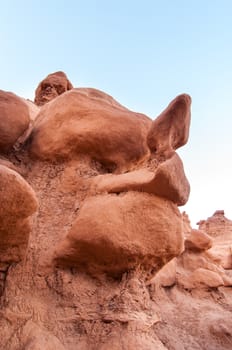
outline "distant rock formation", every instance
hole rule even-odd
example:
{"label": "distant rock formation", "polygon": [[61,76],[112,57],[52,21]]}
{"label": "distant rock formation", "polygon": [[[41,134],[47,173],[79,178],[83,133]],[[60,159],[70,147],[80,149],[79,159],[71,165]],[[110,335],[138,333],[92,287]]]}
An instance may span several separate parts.
{"label": "distant rock formation", "polygon": [[[88,88],[73,88],[65,74],[58,72],[50,75],[40,83],[36,91],[35,104],[17,96],[3,91],[0,95],[0,158],[0,311],[1,347],[7,350],[24,350],[47,349],[71,350],[174,349],[226,349],[231,335],[230,312],[217,303],[217,322],[210,317],[206,325],[200,317],[201,302],[188,293],[215,293],[215,299],[219,294],[227,306],[229,299],[226,288],[232,285],[228,255],[224,258],[215,247],[222,246],[218,233],[211,234],[206,222],[197,230],[192,230],[187,214],[181,214],[178,208],[187,202],[190,190],[182,162],[175,150],[187,143],[189,132],[191,98],[185,94],[177,96],[154,122],[145,115],[128,110],[104,92]],[[227,222],[222,213],[217,213],[217,222]],[[193,314],[201,325],[200,330],[196,329]],[[215,302],[210,299],[209,306],[215,309]]]}
{"label": "distant rock formation", "polygon": [[224,215],[224,210],[217,210],[213,215],[206,220],[199,221],[199,228],[204,231],[213,238],[214,245],[209,251],[211,258],[218,262],[223,268],[230,270],[232,269],[232,220],[227,219]]}
{"label": "distant rock formation", "polygon": [[204,231],[208,234],[213,237],[217,237],[222,235],[229,234],[232,236],[232,221],[226,218],[224,214],[224,210],[217,210],[213,215],[206,220],[202,220],[198,222],[199,229],[200,229]]}
{"label": "distant rock formation", "polygon": [[[164,278],[165,287],[167,285],[167,279],[165,275],[169,268],[170,263],[172,273],[172,277],[169,272],[171,284],[172,285],[176,283],[188,289],[207,287],[232,286],[232,229],[232,221],[231,221],[224,217],[224,211],[215,211],[213,216],[207,219],[199,222],[199,230],[191,229],[187,214],[183,212],[183,219],[185,231],[185,250],[178,258],[164,266],[164,268],[153,278],[163,285],[162,278]],[[209,234],[213,232],[213,236]]]}

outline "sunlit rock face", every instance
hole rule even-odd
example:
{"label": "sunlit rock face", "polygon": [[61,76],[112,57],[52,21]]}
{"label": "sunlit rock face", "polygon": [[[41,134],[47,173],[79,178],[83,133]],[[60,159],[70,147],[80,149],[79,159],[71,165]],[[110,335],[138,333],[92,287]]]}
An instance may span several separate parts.
{"label": "sunlit rock face", "polygon": [[[154,272],[171,259],[183,251],[182,219],[177,209],[177,205],[184,205],[188,199],[190,188],[184,172],[183,164],[174,150],[181,145],[187,137],[186,131],[189,127],[190,117],[190,98],[186,95],[181,95],[177,97],[158,119],[162,125],[161,132],[166,124],[165,136],[158,133],[160,126],[144,115],[130,111],[121,105],[110,96],[96,89],[72,89],[44,106],[35,120],[29,143],[29,149],[31,156],[38,160],[55,161],[69,161],[84,157],[90,162],[97,161],[105,168],[105,172],[111,172],[115,175],[102,174],[92,180],[89,198],[84,201],[77,218],[68,234],[55,251],[54,260],[58,266],[84,267],[86,271],[99,269],[101,273],[121,274],[139,266]],[[147,142],[149,133],[150,142],[153,134],[154,139],[165,139],[162,151],[158,148],[152,150]],[[144,209],[140,218],[140,204]],[[135,216],[129,216],[125,215],[129,212],[133,212]],[[164,152],[171,147],[172,154]],[[107,185],[107,181],[113,182],[113,187]],[[175,118],[175,123],[171,125],[171,118]],[[105,188],[101,189],[101,183],[105,183]],[[140,226],[143,221],[145,226]],[[96,231],[91,231],[94,226]]]}
{"label": "sunlit rock face", "polygon": [[118,169],[118,171],[125,170],[149,157],[150,152],[146,142],[146,136],[151,125],[152,121],[147,117],[141,114],[132,112],[122,106],[116,101],[108,95],[96,89],[73,89],[63,94],[41,108],[40,112],[35,121],[33,131],[31,137],[31,154],[39,159],[48,160],[60,160],[73,159],[84,155],[100,162],[109,167],[109,171]]}
{"label": "sunlit rock face", "polygon": [[[159,116],[154,120],[143,114],[131,111],[104,92],[90,88],[73,88],[65,74],[59,71],[50,75],[40,83],[36,91],[35,103],[23,100],[29,120],[12,140],[8,151],[0,154],[0,194],[1,198],[0,215],[2,226],[0,232],[0,313],[1,345],[8,350],[25,349],[85,349],[181,349],[187,347],[192,338],[192,327],[186,327],[185,339],[180,337],[178,331],[182,334],[184,321],[178,322],[177,299],[183,301],[186,296],[186,290],[201,290],[205,288],[225,288],[230,285],[230,278],[218,262],[213,261],[209,253],[214,246],[214,240],[203,230],[192,230],[186,215],[181,214],[178,207],[183,205],[189,200],[190,186],[185,174],[183,164],[176,150],[187,142],[189,133],[191,98],[185,94],[177,96]],[[11,124],[15,125],[24,118],[15,112],[12,116]],[[202,345],[201,331],[196,332],[197,342]],[[13,100],[6,106],[6,111],[13,109]],[[209,339],[210,331],[205,329],[204,339]],[[190,325],[192,321],[187,314],[185,322]],[[213,332],[220,332],[213,322]],[[172,347],[168,343],[168,339],[173,339]],[[213,347],[218,342],[214,338]],[[195,301],[188,303],[189,308]],[[170,308],[164,308],[166,302]]]}

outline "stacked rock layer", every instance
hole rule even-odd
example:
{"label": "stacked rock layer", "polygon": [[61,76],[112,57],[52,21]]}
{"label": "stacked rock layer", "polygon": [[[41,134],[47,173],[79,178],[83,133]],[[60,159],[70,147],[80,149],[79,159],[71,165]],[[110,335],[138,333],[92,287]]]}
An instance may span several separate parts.
{"label": "stacked rock layer", "polygon": [[[0,323],[2,348],[11,350],[64,349],[181,349],[180,344],[171,346],[165,337],[168,330],[163,330],[166,315],[159,300],[164,300],[165,288],[188,290],[211,288],[227,288],[231,285],[229,262],[215,256],[214,241],[204,229],[192,230],[179,211],[178,206],[184,205],[188,200],[190,189],[181,160],[175,150],[188,142],[191,98],[185,94],[177,96],[154,121],[142,114],[130,111],[104,92],[89,88],[74,88],[64,73],[59,72],[48,75],[36,89],[35,104],[10,93],[1,90],[0,99],[0,218],[2,224],[0,230]],[[196,337],[201,347],[206,349],[203,340]],[[210,342],[218,347],[218,336]],[[227,343],[223,341],[226,350]]]}

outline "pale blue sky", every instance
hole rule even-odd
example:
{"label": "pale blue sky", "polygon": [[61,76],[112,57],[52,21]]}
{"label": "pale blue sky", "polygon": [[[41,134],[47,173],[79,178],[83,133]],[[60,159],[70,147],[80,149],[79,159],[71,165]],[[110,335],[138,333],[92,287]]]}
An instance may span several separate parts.
{"label": "pale blue sky", "polygon": [[85,0],[67,1],[0,0],[0,41],[1,45],[0,66],[0,89],[12,91],[25,98],[33,98],[35,88],[40,80],[53,71],[63,70],[75,86],[90,86],[104,90],[126,106],[155,118],[174,97],[183,92],[189,93],[193,99],[191,134],[188,145],[178,151],[184,161],[186,172],[192,188],[189,202],[185,208],[189,214],[193,224],[200,219],[207,218],[217,209],[224,209],[228,217],[232,218],[232,165],[232,31],[232,1],[200,0],[159,0],[123,0]]}

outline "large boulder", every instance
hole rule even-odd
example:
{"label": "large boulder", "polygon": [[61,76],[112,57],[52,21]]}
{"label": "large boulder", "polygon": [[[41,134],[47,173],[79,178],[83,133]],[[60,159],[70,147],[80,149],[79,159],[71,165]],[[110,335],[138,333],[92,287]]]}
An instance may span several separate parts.
{"label": "large boulder", "polygon": [[183,248],[182,218],[176,206],[172,202],[146,193],[133,192],[129,192],[121,195],[101,195],[86,199],[80,210],[78,217],[64,240],[56,249],[55,258],[56,264],[62,266],[76,266],[91,272],[95,270],[108,273],[112,275],[117,275],[140,266],[147,270],[154,272],[158,271],[164,264],[182,252]]}
{"label": "large boulder", "polygon": [[224,210],[216,210],[214,214],[206,220],[200,220],[198,223],[199,229],[206,232],[209,235],[214,238],[218,237],[222,237],[226,235],[228,235],[232,238],[232,221],[225,217],[225,215]]}
{"label": "large boulder", "polygon": [[22,99],[13,93],[0,90],[0,152],[4,152],[9,150],[15,143],[20,136],[26,131],[29,126],[30,120],[29,111],[27,106]]}
{"label": "large boulder", "polygon": [[81,88],[79,89],[73,89],[63,94],[41,108],[41,110],[35,121],[34,128],[31,137],[31,152],[36,158],[53,160],[74,158],[79,155],[84,154],[105,164],[111,168],[120,167],[130,168],[133,164],[142,160],[150,154],[146,140],[146,136],[151,124],[151,120],[147,117],[141,114],[132,112],[119,104],[112,97],[98,90]]}
{"label": "large boulder", "polygon": [[27,246],[30,230],[31,230],[29,217],[36,211],[38,204],[35,193],[28,183],[15,171],[5,166],[0,165],[0,196],[1,200],[0,211],[0,220],[1,224],[0,229],[0,262],[16,262],[22,259],[25,253]]}
{"label": "large boulder", "polygon": [[152,150],[159,161],[170,158],[174,154],[174,150],[187,142],[190,119],[190,106],[191,100],[188,95],[179,95],[154,122],[143,114],[133,112],[122,106],[110,96],[96,89],[80,88],[66,92],[43,107],[37,117],[31,137],[31,153],[36,157],[45,160],[62,160],[79,156],[84,154],[106,165],[109,171],[117,170],[121,172],[130,170],[148,159]]}
{"label": "large boulder", "polygon": [[48,75],[45,79],[40,82],[35,92],[35,97],[34,101],[36,105],[40,106],[52,100],[63,93],[67,91],[72,89],[73,87],[71,83],[68,79],[66,75],[66,74],[61,71],[59,71]]}

